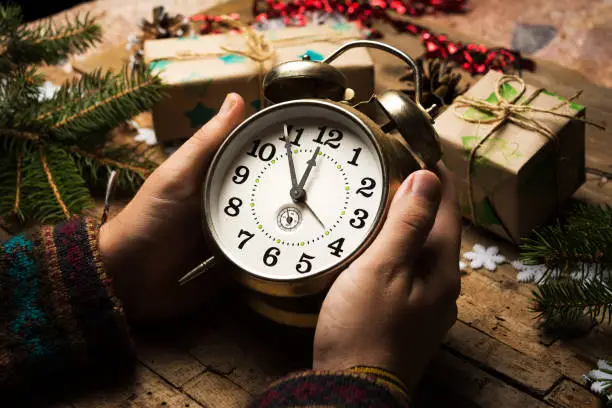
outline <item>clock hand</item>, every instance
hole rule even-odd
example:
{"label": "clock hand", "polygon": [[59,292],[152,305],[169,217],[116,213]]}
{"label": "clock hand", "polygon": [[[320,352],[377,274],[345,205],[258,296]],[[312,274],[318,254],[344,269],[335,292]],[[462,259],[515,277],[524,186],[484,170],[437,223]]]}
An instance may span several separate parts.
{"label": "clock hand", "polygon": [[308,166],[305,171],[302,177],[298,186],[296,187],[299,189],[304,190],[304,186],[311,171],[314,166],[316,166],[316,158],[320,150],[320,147],[317,147],[313,155],[310,160],[307,161]]}
{"label": "clock hand", "polygon": [[291,179],[292,186],[290,190],[290,196],[294,202],[298,202],[303,194],[303,189],[298,188],[297,184],[297,180],[293,158],[292,153],[291,142],[290,138],[287,124],[285,122],[284,126],[285,146],[287,153],[288,160]]}
{"label": "clock hand", "polygon": [[303,203],[313,215],[315,218],[323,228],[325,230],[327,229],[321,220],[312,209],[309,205],[305,199],[304,199]]}

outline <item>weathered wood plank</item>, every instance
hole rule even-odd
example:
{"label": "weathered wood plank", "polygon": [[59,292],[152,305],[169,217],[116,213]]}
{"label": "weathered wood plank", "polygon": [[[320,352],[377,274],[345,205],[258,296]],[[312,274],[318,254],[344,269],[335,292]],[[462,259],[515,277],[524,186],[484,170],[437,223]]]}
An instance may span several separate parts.
{"label": "weathered wood plank", "polygon": [[75,408],[139,408],[162,407],[182,408],[186,407],[195,408],[202,408],[202,406],[170,385],[160,377],[148,368],[138,363],[136,370],[135,380],[127,386],[112,390],[101,390],[79,398],[72,402]]}
{"label": "weathered wood plank", "polygon": [[468,358],[490,368],[535,393],[542,395],[549,391],[562,376],[560,372],[549,367],[489,336],[463,323],[458,321],[448,333],[445,344]]}
{"label": "weathered wood plank", "polygon": [[580,381],[581,375],[589,369],[595,362],[576,355],[576,351],[555,343],[547,348],[548,341],[540,342],[543,335],[536,327],[532,317],[527,312],[526,299],[521,300],[519,296],[513,296],[501,289],[499,285],[475,273],[462,277],[462,295],[458,298],[459,320],[484,332],[513,348],[535,359],[541,364],[552,367],[576,381]]}
{"label": "weathered wood plank", "polygon": [[313,332],[297,330],[277,325],[260,317],[245,306],[240,306],[238,299],[226,299],[225,303],[228,307],[223,311],[222,322],[207,322],[210,326],[192,338],[192,346],[188,350],[198,361],[212,371],[223,374],[251,394],[257,394],[274,380],[285,375],[291,371],[311,367]]}
{"label": "weathered wood plank", "polygon": [[207,371],[194,378],[185,385],[183,389],[186,393],[205,407],[232,408],[244,408],[252,399],[251,395],[234,383],[223,376],[209,371]]}
{"label": "weathered wood plank", "polygon": [[138,358],[142,363],[161,376],[167,381],[177,388],[181,387],[190,380],[206,370],[205,366],[201,364],[198,360],[184,351],[166,344],[156,344],[150,341],[140,339],[137,342],[137,352]]}
{"label": "weathered wood plank", "polygon": [[569,380],[564,379],[552,390],[550,394],[546,396],[545,400],[555,407],[562,408],[594,408],[599,407],[599,398],[581,386]]}
{"label": "weathered wood plank", "polygon": [[443,392],[447,389],[467,399],[479,407],[529,408],[542,408],[548,406],[545,403],[511,386],[469,363],[447,352],[441,352],[434,360],[428,370],[428,375],[436,381],[438,392]]}

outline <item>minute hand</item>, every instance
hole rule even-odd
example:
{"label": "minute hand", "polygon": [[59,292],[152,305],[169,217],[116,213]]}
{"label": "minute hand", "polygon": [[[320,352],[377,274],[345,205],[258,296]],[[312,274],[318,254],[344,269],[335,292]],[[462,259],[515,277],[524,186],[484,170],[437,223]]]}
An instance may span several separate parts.
{"label": "minute hand", "polygon": [[299,191],[299,189],[303,189],[306,182],[313,167],[316,166],[316,158],[320,150],[320,147],[317,147],[313,155],[310,160],[307,161],[308,166],[307,167],[297,187]]}
{"label": "minute hand", "polygon": [[287,124],[285,122],[284,126],[285,146],[288,158],[289,167],[292,186],[292,189],[295,190],[297,186],[297,178],[294,165],[292,151],[291,140],[290,138]]}

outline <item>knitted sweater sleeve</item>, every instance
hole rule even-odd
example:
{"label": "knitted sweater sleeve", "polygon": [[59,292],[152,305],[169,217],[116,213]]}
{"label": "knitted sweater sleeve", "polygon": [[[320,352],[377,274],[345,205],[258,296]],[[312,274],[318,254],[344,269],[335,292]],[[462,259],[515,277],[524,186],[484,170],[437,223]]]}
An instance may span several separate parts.
{"label": "knitted sweater sleeve", "polygon": [[110,281],[103,269],[97,247],[97,224],[91,219],[74,218],[58,225],[41,227],[30,234],[15,236],[0,245],[0,391],[27,388],[40,380],[49,379],[56,375],[68,374],[96,363],[103,366],[110,361],[129,361],[134,352],[120,302],[113,295]]}
{"label": "knitted sweater sleeve", "polygon": [[411,406],[411,401],[407,390],[402,381],[388,371],[372,367],[355,367],[347,370],[337,371],[305,371],[292,374],[272,384],[256,399],[252,402],[249,408],[323,407],[328,408],[336,407],[351,408],[355,407],[388,408],[407,408]]}

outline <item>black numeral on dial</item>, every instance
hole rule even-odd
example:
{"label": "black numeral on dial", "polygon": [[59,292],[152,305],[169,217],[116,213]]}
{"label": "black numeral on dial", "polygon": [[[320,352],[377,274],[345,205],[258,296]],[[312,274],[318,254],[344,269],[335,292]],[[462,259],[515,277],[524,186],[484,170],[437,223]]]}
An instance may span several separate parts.
{"label": "black numeral on dial", "polygon": [[[318,128],[319,132],[318,136],[313,141],[320,144],[327,145],[336,150],[340,145],[339,141],[343,139],[343,134],[340,130],[332,129],[327,132],[327,126],[323,126]],[[323,139],[326,133],[326,131],[329,138],[324,141]]]}
{"label": "black numeral on dial", "polygon": [[337,257],[340,257],[343,251],[342,249],[343,243],[344,245],[345,238],[339,238],[339,239],[333,242],[328,245],[328,248],[332,249],[331,254]]}
{"label": "black numeral on dial", "polygon": [[243,236],[246,236],[246,238],[242,240],[238,246],[239,249],[243,249],[244,245],[252,238],[254,237],[254,234],[242,229],[241,229],[238,235],[238,239],[239,238]]}
{"label": "black numeral on dial", "polygon": [[[295,129],[296,136],[294,137],[292,134],[293,126],[288,124],[287,128],[289,137],[292,145],[297,146],[299,147],[300,145],[299,141],[305,129],[301,128]],[[279,139],[284,142],[286,141],[284,135],[279,138]]]}
{"label": "black numeral on dial", "polygon": [[278,260],[278,256],[280,255],[280,249],[276,247],[270,247],[265,252],[263,257],[263,261],[265,265],[271,267],[277,264]]}
{"label": "black numeral on dial", "polygon": [[364,187],[359,188],[356,192],[356,194],[360,194],[368,198],[372,196],[374,192],[370,192],[375,188],[376,184],[375,180],[369,177],[366,177],[361,180],[361,185]]}
{"label": "black numeral on dial", "polygon": [[241,184],[245,182],[247,179],[249,175],[249,169],[245,166],[240,165],[242,166],[238,166],[235,170],[235,176],[232,177],[233,182],[237,184]]}
{"label": "black numeral on dial", "polygon": [[307,273],[311,271],[312,267],[310,260],[312,260],[316,257],[308,255],[304,252],[296,265],[296,268],[297,272],[302,273]]}
{"label": "black numeral on dial", "polygon": [[356,218],[352,218],[350,221],[350,225],[355,228],[359,229],[364,227],[365,223],[365,219],[366,220],[368,216],[368,212],[366,210],[362,209],[356,209],[354,212]]}
{"label": "black numeral on dial", "polygon": [[243,203],[241,199],[236,197],[233,197],[229,199],[229,204],[224,208],[224,212],[229,216],[230,216],[234,217],[238,215],[240,211],[239,209],[240,207]]}
{"label": "black numeral on dial", "polygon": [[354,154],[353,157],[348,163],[355,166],[358,166],[357,160],[362,150],[362,148],[361,147],[353,149]]}
{"label": "black numeral on dial", "polygon": [[260,148],[261,140],[254,140],[252,149],[247,153],[247,155],[258,158],[264,161],[269,161],[274,157],[276,153],[276,149],[274,145],[270,143],[264,143]]}

